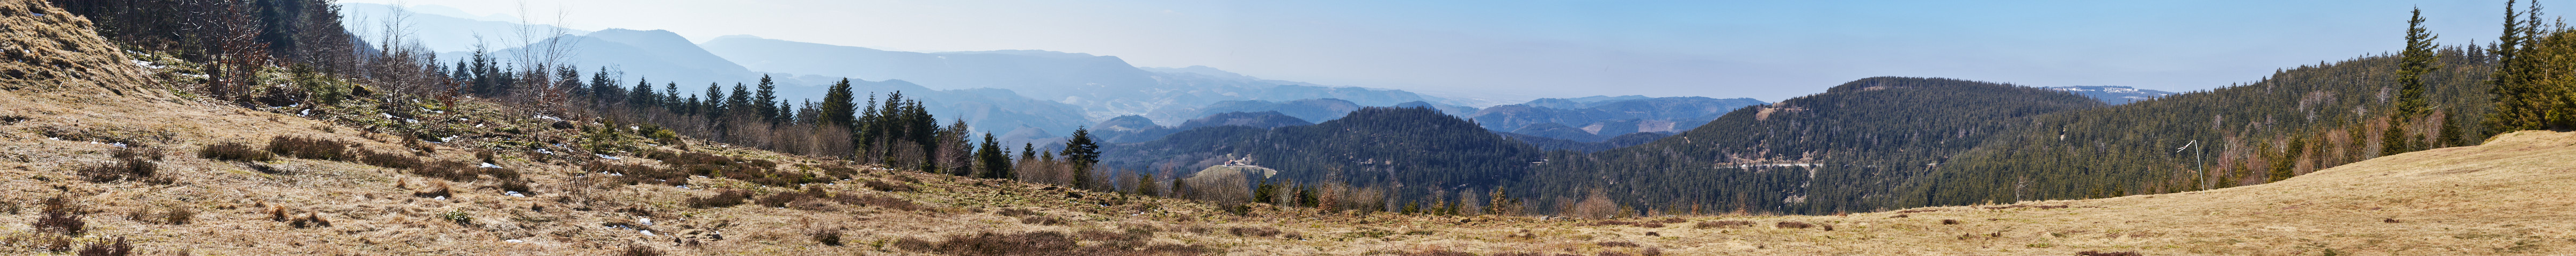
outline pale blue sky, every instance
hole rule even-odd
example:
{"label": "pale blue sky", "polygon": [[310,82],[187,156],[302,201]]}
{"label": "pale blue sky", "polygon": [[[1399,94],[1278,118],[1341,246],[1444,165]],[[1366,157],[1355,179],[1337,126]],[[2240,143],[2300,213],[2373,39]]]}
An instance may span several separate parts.
{"label": "pale blue sky", "polygon": [[[1119,56],[1139,66],[1210,66],[1260,77],[1338,85],[1404,89],[1441,95],[1482,95],[1495,98],[1570,97],[1597,95],[1748,97],[1771,101],[1818,92],[1848,80],[1874,76],[1946,77],[2039,86],[2114,85],[2173,91],[2197,90],[2256,80],[2275,70],[2398,50],[2408,7],[2424,7],[2433,31],[2447,44],[2493,41],[2503,1],[1978,1],[1967,3],[1924,1],[972,1],[799,0],[752,1],[612,0],[448,0],[407,2],[451,6],[476,14],[519,14],[521,5],[547,24],[560,9],[566,26],[583,29],[665,29],[699,40],[744,33],[768,38],[908,51],[1047,50]],[[380,4],[389,0],[349,0]]]}

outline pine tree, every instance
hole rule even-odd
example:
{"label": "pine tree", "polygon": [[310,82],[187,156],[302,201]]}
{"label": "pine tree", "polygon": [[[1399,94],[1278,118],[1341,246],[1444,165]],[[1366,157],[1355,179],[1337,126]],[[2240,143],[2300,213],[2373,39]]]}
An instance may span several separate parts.
{"label": "pine tree", "polygon": [[831,86],[827,91],[822,104],[820,121],[828,126],[839,126],[848,127],[854,124],[854,99],[850,82],[846,77]]}
{"label": "pine tree", "polygon": [[765,121],[774,122],[781,122],[788,118],[780,113],[785,109],[777,99],[774,93],[775,85],[772,79],[769,75],[763,75],[757,85],[756,97],[752,99],[753,103],[760,105],[758,113]]}
{"label": "pine tree", "polygon": [[1088,133],[1087,128],[1078,128],[1067,141],[1064,149],[1061,153],[1071,165],[1075,174],[1074,187],[1086,187],[1092,165],[1098,162],[1099,156],[1098,147]]}
{"label": "pine tree", "polygon": [[768,116],[760,115],[764,111],[767,104],[755,104],[752,100],[751,93],[744,84],[738,83],[732,89],[732,93],[728,95],[724,101],[726,116],[743,115],[750,115],[764,119]]}
{"label": "pine tree", "polygon": [[700,94],[706,97],[697,110],[700,115],[707,116],[709,120],[720,119],[726,110],[727,106],[723,104],[726,96],[720,84],[711,82],[704,93]]}
{"label": "pine tree", "polygon": [[976,151],[976,157],[980,162],[983,178],[998,179],[1007,179],[1016,177],[1011,171],[1013,167],[1005,151],[990,133],[984,133],[981,145]]}
{"label": "pine tree", "polygon": [[2405,48],[2400,54],[2400,69],[2397,73],[2401,87],[2394,113],[2400,120],[2409,119],[2426,109],[2425,89],[2421,76],[2439,68],[2436,62],[2438,57],[2433,51],[2435,46],[2432,41],[2439,37],[2429,34],[2423,26],[2424,19],[2419,9],[2413,11],[2408,23],[2409,27],[2405,36],[2406,42]]}
{"label": "pine tree", "polygon": [[639,81],[631,91],[631,95],[627,97],[627,103],[635,107],[661,107],[658,100],[661,99],[650,86],[649,78],[639,78]]}

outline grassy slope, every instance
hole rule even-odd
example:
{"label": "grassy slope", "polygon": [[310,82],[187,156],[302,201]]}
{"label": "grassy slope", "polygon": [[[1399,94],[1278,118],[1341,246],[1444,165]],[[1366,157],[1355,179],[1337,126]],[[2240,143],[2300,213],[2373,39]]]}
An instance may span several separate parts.
{"label": "grassy slope", "polygon": [[[276,175],[252,171],[246,163],[198,159],[190,151],[221,141],[258,142],[277,135],[301,135],[356,142],[373,151],[406,152],[392,137],[298,117],[180,100],[164,91],[126,90],[126,97],[102,88],[152,88],[151,79],[131,75],[116,54],[59,53],[56,58],[76,59],[87,79],[0,79],[15,90],[0,91],[0,115],[25,118],[0,124],[0,202],[25,205],[59,195],[80,201],[92,230],[76,241],[127,237],[148,254],[186,250],[203,255],[358,254],[527,254],[596,255],[636,244],[683,255],[916,254],[891,242],[906,237],[941,243],[958,234],[1154,230],[1146,244],[1199,246],[1228,254],[1360,254],[1440,251],[1596,254],[1603,251],[1635,253],[1652,248],[1670,254],[1874,254],[2063,255],[2078,251],[2138,251],[2150,254],[2319,254],[2406,255],[2570,252],[2574,174],[2562,169],[2576,164],[2576,133],[2525,132],[2502,136],[2488,145],[2440,149],[2379,158],[2270,184],[2186,193],[2022,204],[2072,206],[2057,209],[1960,206],[1838,216],[1700,216],[1659,228],[1581,225],[1592,222],[1522,218],[1323,214],[1308,209],[1258,210],[1248,216],[1232,216],[1189,202],[1148,199],[1121,200],[1093,192],[1078,200],[1040,185],[892,171],[866,171],[851,182],[812,185],[836,194],[892,196],[931,206],[927,211],[820,202],[790,209],[751,205],[706,209],[683,207],[683,198],[715,194],[702,188],[743,187],[769,192],[784,191],[725,179],[696,179],[692,189],[653,185],[600,186],[585,190],[570,184],[578,170],[565,161],[544,161],[529,152],[504,152],[503,165],[524,170],[537,187],[537,197],[504,197],[487,182],[459,184],[459,196],[445,201],[410,196],[431,179],[355,163],[294,159],[266,162],[294,172]],[[173,152],[159,163],[172,184],[81,181],[70,168],[108,163],[111,146],[96,141],[131,141]],[[44,253],[35,243],[54,236],[31,229],[36,210],[29,208],[0,216],[0,254]],[[53,29],[73,42],[99,42],[76,27],[7,15],[12,40],[36,43],[22,31]],[[126,213],[171,207],[200,210],[194,224],[155,224],[126,219]],[[270,219],[256,206],[277,206],[330,219],[334,226],[298,229]],[[830,162],[719,146],[699,146],[697,151],[806,164]],[[461,113],[500,127],[540,127],[542,123],[470,107]],[[807,238],[806,229],[844,226],[849,246],[826,246]],[[998,214],[1002,208],[1030,208],[1070,222],[1049,225]],[[848,185],[869,179],[920,186],[919,192],[879,192]],[[725,239],[675,246],[669,239],[692,230],[722,232]],[[580,189],[607,201],[584,210],[556,200]],[[660,237],[601,224],[628,222],[650,216]],[[1753,228],[1695,228],[1689,222],[1751,220]],[[1232,236],[1231,228],[1275,228],[1294,236]],[[1835,230],[1774,228],[1781,220],[1833,225]],[[433,157],[469,161],[474,158],[450,146]],[[449,211],[477,218],[463,225],[440,218]],[[1079,245],[1104,245],[1115,239],[1085,239]],[[13,9],[42,5],[12,0]],[[631,156],[627,162],[654,163]]]}

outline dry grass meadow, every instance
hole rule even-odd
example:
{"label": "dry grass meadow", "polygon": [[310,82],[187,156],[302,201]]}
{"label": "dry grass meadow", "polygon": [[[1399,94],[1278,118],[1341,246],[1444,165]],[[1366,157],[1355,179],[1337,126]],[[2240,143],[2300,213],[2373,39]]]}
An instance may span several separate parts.
{"label": "dry grass meadow", "polygon": [[[779,186],[726,178],[693,178],[686,187],[627,181],[581,168],[595,157],[503,150],[488,158],[522,183],[490,173],[446,179],[423,176],[416,168],[389,168],[348,159],[324,160],[289,157],[247,161],[209,159],[198,152],[231,141],[259,147],[280,136],[351,143],[353,152],[385,152],[425,161],[482,162],[476,150],[521,141],[563,140],[582,133],[486,105],[464,104],[439,121],[484,135],[429,145],[321,118],[202,102],[131,61],[144,55],[116,50],[87,30],[86,22],[31,0],[0,1],[0,12],[57,15],[0,15],[1,49],[33,56],[1,63],[0,90],[0,255],[67,254],[124,240],[139,255],[1125,255],[2061,255],[2133,252],[2137,255],[2566,255],[2576,249],[2576,133],[2529,131],[2500,136],[2484,146],[2447,148],[2383,157],[2270,184],[2185,193],[1993,205],[1935,207],[1833,216],[1687,216],[1607,220],[1482,216],[1419,216],[1262,207],[1240,216],[1188,201],[1059,189],[1044,185],[890,170],[692,141],[693,148],[652,146],[632,152],[691,152],[776,163],[780,172],[822,173],[838,165],[857,168],[845,181]],[[651,166],[670,165],[636,154],[605,163]],[[748,191],[745,202],[721,205],[723,191]],[[148,173],[129,172],[139,161],[155,167]],[[64,216],[78,217],[78,228],[61,226]]]}

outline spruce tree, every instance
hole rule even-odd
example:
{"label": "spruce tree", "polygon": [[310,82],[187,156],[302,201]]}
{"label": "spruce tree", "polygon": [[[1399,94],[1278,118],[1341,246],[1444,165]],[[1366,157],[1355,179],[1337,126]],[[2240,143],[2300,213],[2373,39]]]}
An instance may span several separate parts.
{"label": "spruce tree", "polygon": [[1074,187],[1083,187],[1087,185],[1092,165],[1098,162],[1099,156],[1098,147],[1090,137],[1086,128],[1078,128],[1067,141],[1064,149],[1061,153],[1070,164],[1076,177],[1074,181]]}
{"label": "spruce tree", "polygon": [[759,115],[765,120],[771,122],[780,122],[786,119],[786,116],[781,114],[784,109],[777,100],[774,93],[775,88],[774,83],[769,75],[763,75],[757,85],[756,97],[753,99],[753,103],[760,104]]}
{"label": "spruce tree", "polygon": [[981,178],[1006,179],[1017,177],[1011,172],[1012,168],[1010,160],[1000,145],[990,133],[984,133],[981,145],[976,151],[975,156],[982,166]]}
{"label": "spruce tree", "polygon": [[828,126],[834,125],[848,127],[853,125],[854,113],[854,99],[850,82],[847,77],[829,87],[822,103],[820,121]]}

